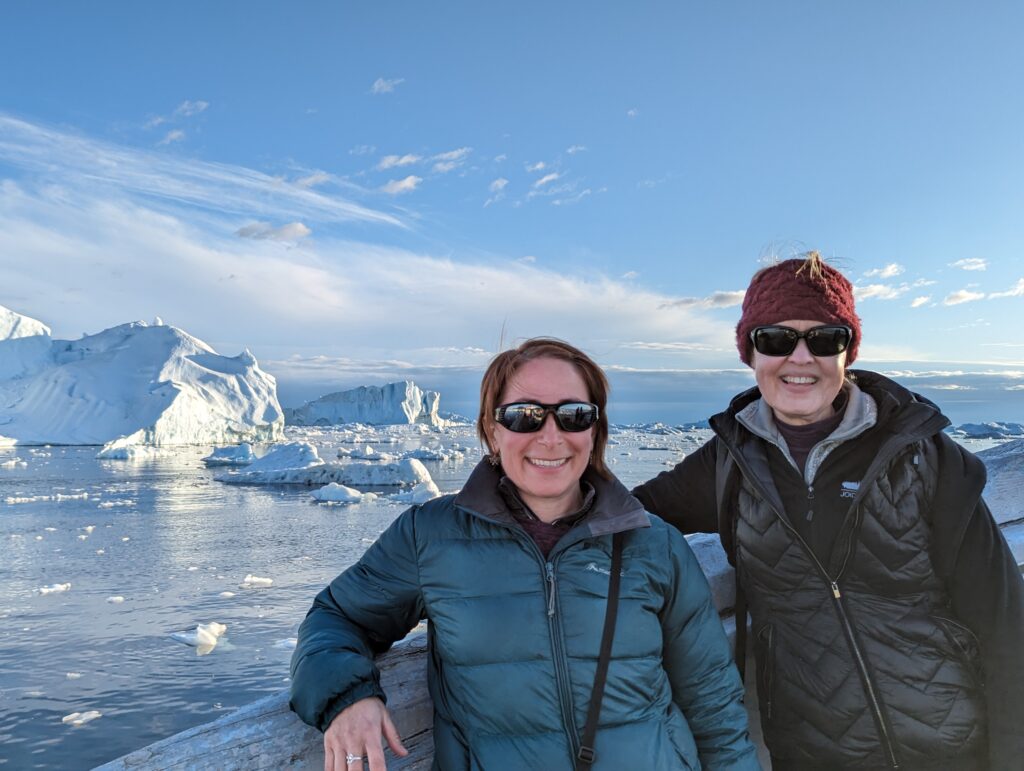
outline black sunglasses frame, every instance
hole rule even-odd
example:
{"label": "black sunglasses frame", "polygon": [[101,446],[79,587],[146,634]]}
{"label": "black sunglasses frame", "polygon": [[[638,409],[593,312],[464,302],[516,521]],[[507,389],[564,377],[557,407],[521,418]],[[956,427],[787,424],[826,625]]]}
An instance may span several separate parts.
{"label": "black sunglasses frame", "polygon": [[[780,325],[767,325],[759,326],[751,330],[749,337],[755,350],[763,355],[775,357],[783,357],[791,355],[796,349],[798,344],[801,339],[805,340],[809,351],[813,355],[821,358],[836,356],[848,349],[853,340],[853,330],[846,325],[830,324],[816,326],[802,332],[791,327]],[[792,344],[787,350],[776,352],[762,350],[758,343],[758,334],[766,330],[783,330],[786,334],[786,340]],[[835,333],[838,329],[846,333],[845,341],[838,341],[838,350],[831,350],[836,342]],[[825,349],[814,350],[821,344],[827,345]]]}
{"label": "black sunglasses frame", "polygon": [[[597,425],[600,415],[599,407],[592,403],[575,400],[569,400],[555,404],[546,404],[529,401],[518,401],[499,406],[495,409],[494,418],[497,423],[508,430],[517,433],[534,433],[540,431],[547,419],[548,414],[552,414],[560,430],[569,433],[579,433]],[[507,412],[511,407],[523,406],[533,408],[541,408],[543,412],[540,420],[536,422],[535,427],[524,430],[515,428],[506,421]],[[571,420],[570,416],[561,415],[560,410],[570,405],[574,406],[576,412],[581,405],[591,409],[593,418],[583,427],[575,427],[563,422],[563,416],[567,420]]]}

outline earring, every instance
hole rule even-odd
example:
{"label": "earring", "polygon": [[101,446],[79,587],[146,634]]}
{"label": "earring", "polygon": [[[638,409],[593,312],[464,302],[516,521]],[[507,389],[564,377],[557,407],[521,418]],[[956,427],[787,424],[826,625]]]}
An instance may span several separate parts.
{"label": "earring", "polygon": [[488,461],[492,467],[496,467],[500,465],[500,453],[496,451],[490,453],[488,457]]}

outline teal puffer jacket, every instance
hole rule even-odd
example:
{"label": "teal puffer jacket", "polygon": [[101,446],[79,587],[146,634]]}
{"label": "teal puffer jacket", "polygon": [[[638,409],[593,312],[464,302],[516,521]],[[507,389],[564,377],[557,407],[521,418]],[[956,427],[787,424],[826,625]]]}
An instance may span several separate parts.
{"label": "teal puffer jacket", "polygon": [[618,621],[595,746],[595,769],[759,769],[749,738],[741,685],[705,577],[680,532],[645,511],[620,483],[587,475],[597,494],[591,511],[560,540],[547,559],[513,518],[498,491],[499,473],[482,461],[458,495],[443,497],[403,512],[363,557],[319,594],[300,628],[292,665],[292,707],[304,721],[323,730],[348,705],[369,695],[384,698],[373,659],[425,618],[429,620],[430,686],[434,707],[435,768],[445,770],[572,769],[591,694],[606,608],[612,533],[625,532]]}

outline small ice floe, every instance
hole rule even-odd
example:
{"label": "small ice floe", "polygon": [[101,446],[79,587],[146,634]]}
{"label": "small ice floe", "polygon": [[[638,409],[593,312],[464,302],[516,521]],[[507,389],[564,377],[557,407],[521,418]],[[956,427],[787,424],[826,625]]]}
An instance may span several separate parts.
{"label": "small ice floe", "polygon": [[273,578],[260,577],[252,574],[247,574],[244,579],[241,585],[242,588],[270,587],[273,583]]}
{"label": "small ice floe", "polygon": [[90,534],[94,531],[95,527],[95,525],[89,525],[81,528],[83,530],[88,534]]}
{"label": "small ice floe", "polygon": [[297,637],[290,637],[276,642],[273,647],[278,649],[293,650],[297,647]]}
{"label": "small ice floe", "polygon": [[19,468],[26,468],[28,464],[24,461],[17,459],[11,459],[11,460],[0,462],[0,468],[10,469]]}
{"label": "small ice floe", "polygon": [[230,591],[221,591],[218,596],[224,598],[231,598],[235,596],[235,593]]}
{"label": "small ice floe", "polygon": [[74,712],[62,718],[62,723],[77,726],[83,725],[102,716],[102,713],[96,710],[91,710],[84,712]]}
{"label": "small ice floe", "polygon": [[206,655],[217,645],[220,639],[226,632],[227,626],[217,622],[199,623],[194,631],[184,631],[171,633],[170,637],[176,641],[196,648],[198,655]]}
{"label": "small ice floe", "polygon": [[200,570],[198,566],[189,566],[187,569],[188,572],[192,572]]}
{"label": "small ice floe", "polygon": [[[381,453],[376,450],[370,445],[367,445],[362,448],[356,448],[348,452],[346,456],[356,459],[360,459],[372,461],[379,461],[383,462],[392,460],[394,456],[387,454]],[[339,457],[341,457],[341,450],[339,450]]]}
{"label": "small ice floe", "polygon": [[406,503],[417,504],[424,503],[440,496],[442,494],[432,479],[415,485],[411,490],[391,496],[391,500],[402,503]]}
{"label": "small ice floe", "polygon": [[124,596],[116,595],[114,596],[109,596],[105,599],[107,603],[115,604],[119,604],[124,602],[125,600]]}
{"label": "small ice floe", "polygon": [[96,459],[111,460],[142,461],[151,460],[166,454],[167,450],[156,446],[137,443],[140,431],[128,436],[122,436],[106,443],[96,455]]}
{"label": "small ice floe", "polygon": [[108,509],[118,507],[132,507],[136,505],[136,501],[129,499],[123,499],[119,500],[113,500],[100,502],[97,508]]}
{"label": "small ice floe", "polygon": [[76,537],[80,540],[84,540],[88,539],[89,536],[86,534],[80,534]]}
{"label": "small ice floe", "polygon": [[66,679],[71,680],[76,680],[81,678],[83,674],[76,672],[66,672]]}
{"label": "small ice floe", "polygon": [[401,458],[413,458],[421,460],[454,461],[461,460],[465,457],[465,452],[461,449],[457,447],[446,449],[440,446],[432,446],[430,447],[423,447],[408,451],[402,454]]}
{"label": "small ice floe", "polygon": [[40,594],[43,595],[66,592],[71,588],[71,582],[66,583],[60,583],[54,584],[47,586],[41,587],[36,591]]}
{"label": "small ice floe", "polygon": [[321,502],[338,503],[355,503],[360,502],[363,498],[363,494],[359,490],[336,483],[329,483],[329,484],[314,491],[310,494],[314,499]]}
{"label": "small ice floe", "polygon": [[249,465],[257,459],[250,443],[242,443],[236,446],[219,447],[214,449],[210,455],[203,458],[202,460],[206,466],[242,466]]}
{"label": "small ice floe", "polygon": [[41,541],[43,540],[43,536],[39,535],[36,535],[35,538],[36,541]]}
{"label": "small ice floe", "polygon": [[129,537],[125,536],[127,537],[122,537],[121,540],[122,542],[126,542],[130,541],[130,537]]}
{"label": "small ice floe", "polygon": [[97,555],[101,555],[105,554],[105,550],[103,549],[99,549],[95,551]]}
{"label": "small ice floe", "polygon": [[45,526],[44,531],[49,532],[56,532],[57,529],[53,527],[46,527]]}

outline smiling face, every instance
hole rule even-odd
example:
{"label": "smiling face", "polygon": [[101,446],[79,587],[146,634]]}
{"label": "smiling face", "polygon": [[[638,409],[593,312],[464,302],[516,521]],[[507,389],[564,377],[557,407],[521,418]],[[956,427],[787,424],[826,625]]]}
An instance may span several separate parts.
{"label": "smiling face", "polygon": [[[491,430],[491,449],[499,453],[503,471],[516,486],[523,500],[542,521],[550,522],[576,510],[583,503],[579,481],[587,467],[594,444],[594,427],[575,433],[563,432],[552,415],[548,414],[540,430],[533,433],[515,433],[495,423]],[[554,358],[538,358],[526,362],[514,373],[500,397],[499,404],[525,401],[552,404],[568,401],[590,402],[591,398],[581,373],[572,363]]]}
{"label": "smiling face", "polygon": [[[832,403],[841,391],[844,379],[846,352],[830,357],[817,357],[810,353],[804,340],[800,340],[792,354],[778,357],[764,355],[755,351],[752,356],[756,380],[762,397],[773,410],[776,419],[791,425],[805,425],[822,420],[834,414]],[[777,323],[801,331],[826,324],[822,321],[788,320]]]}

